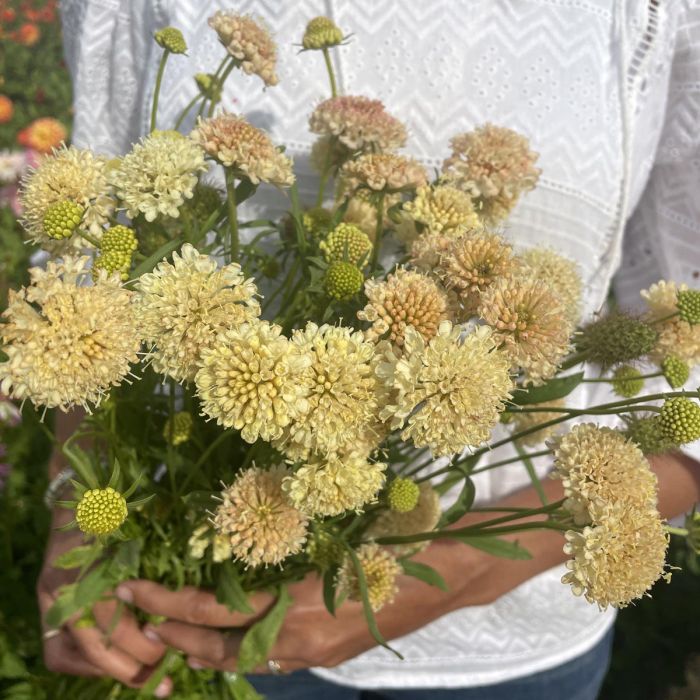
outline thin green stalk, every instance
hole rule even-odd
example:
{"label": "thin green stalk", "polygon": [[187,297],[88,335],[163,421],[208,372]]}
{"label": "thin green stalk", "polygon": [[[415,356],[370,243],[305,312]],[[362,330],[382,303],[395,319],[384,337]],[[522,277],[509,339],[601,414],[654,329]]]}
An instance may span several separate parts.
{"label": "thin green stalk", "polygon": [[495,462],[476,469],[472,470],[471,474],[475,474],[484,472],[494,468],[519,461],[523,459],[530,459],[547,455],[552,454],[552,450],[547,449],[528,453],[518,451],[518,455],[517,456]]}
{"label": "thin green stalk", "polygon": [[240,247],[238,227],[235,182],[235,176],[232,170],[226,168],[226,184],[228,211],[228,228],[230,237],[229,246],[230,254],[228,257],[228,262],[239,262]]}
{"label": "thin green stalk", "polygon": [[565,359],[560,368],[560,370],[564,370],[569,369],[574,366],[581,363],[586,361],[588,355],[588,351],[582,351],[572,355],[567,359]]}
{"label": "thin green stalk", "polygon": [[376,205],[377,217],[377,221],[375,233],[375,237],[370,265],[370,274],[374,273],[378,266],[379,257],[382,240],[383,228],[385,192],[381,192],[378,196],[377,207]]}
{"label": "thin green stalk", "polygon": [[[537,475],[533,464],[531,458],[537,454],[537,453],[526,454],[520,445],[516,443],[515,448],[524,465],[533,486],[542,504],[547,506],[547,499],[541,481]],[[542,456],[551,452],[550,450],[545,450],[538,453]]]}
{"label": "thin green stalk", "polygon": [[322,206],[323,200],[325,193],[326,186],[330,172],[330,161],[332,152],[335,146],[335,141],[333,136],[329,137],[328,147],[325,156],[320,179],[318,192],[316,202],[316,206],[318,207]]}
{"label": "thin green stalk", "polygon": [[336,98],[337,94],[337,88],[335,76],[332,64],[330,57],[330,53],[328,47],[324,47],[322,50],[327,71],[329,78],[330,85],[331,91],[331,96]]}
{"label": "thin green stalk", "polygon": [[153,132],[156,128],[158,105],[160,91],[165,68],[169,56],[171,52],[166,48],[165,48],[161,57],[157,74],[153,97],[153,101],[151,113],[150,128],[150,132]]}
{"label": "thin green stalk", "polygon": [[78,234],[85,240],[96,248],[100,250],[101,245],[100,241],[99,241],[94,237],[92,235],[81,229],[79,229]]}
{"label": "thin green stalk", "polygon": [[238,61],[231,56],[231,60],[218,81],[216,91],[219,96],[219,99],[211,101],[207,114],[208,117],[212,117],[215,109],[220,99],[223,89],[225,83],[233,69],[238,65]]}
{"label": "thin green stalk", "polygon": [[210,443],[206,449],[200,456],[193,468],[188,471],[186,476],[178,490],[180,494],[185,493],[187,487],[194,476],[200,473],[201,468],[218,447],[227,439],[234,436],[235,432],[231,430],[224,430]]}
{"label": "thin green stalk", "polygon": [[185,107],[182,111],[177,120],[174,126],[174,130],[178,131],[184,120],[187,115],[194,106],[198,100],[204,98],[199,92]]}
{"label": "thin green stalk", "polygon": [[[590,378],[580,380],[584,383],[612,383],[618,381],[613,378]],[[648,379],[663,376],[663,372],[658,372],[636,377],[633,379]]]}
{"label": "thin green stalk", "polygon": [[684,537],[687,537],[689,533],[687,529],[666,525],[664,530],[670,534],[676,535]]}

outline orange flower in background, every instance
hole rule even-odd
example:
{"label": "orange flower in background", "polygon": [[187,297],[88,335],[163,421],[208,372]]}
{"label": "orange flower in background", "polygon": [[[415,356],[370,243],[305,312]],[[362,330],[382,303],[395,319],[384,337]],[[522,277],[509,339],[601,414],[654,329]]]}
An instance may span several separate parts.
{"label": "orange flower in background", "polygon": [[4,95],[0,95],[0,124],[4,124],[10,121],[14,113],[14,105],[11,99]]}
{"label": "orange flower in background", "polygon": [[67,131],[61,122],[51,117],[43,117],[35,120],[27,127],[19,132],[17,139],[19,144],[27,148],[33,149],[41,153],[48,153],[66,139]]}
{"label": "orange flower in background", "polygon": [[17,15],[15,10],[11,8],[5,8],[0,11],[0,21],[4,22],[9,23],[13,22],[15,20]]}
{"label": "orange flower in background", "polygon": [[30,22],[22,24],[16,35],[18,43],[27,46],[32,46],[36,44],[40,37],[40,32],[39,27],[35,24]]}

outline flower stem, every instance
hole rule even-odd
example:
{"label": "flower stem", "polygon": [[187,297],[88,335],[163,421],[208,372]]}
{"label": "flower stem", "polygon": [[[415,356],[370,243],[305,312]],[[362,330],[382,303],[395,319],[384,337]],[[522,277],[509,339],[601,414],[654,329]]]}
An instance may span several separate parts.
{"label": "flower stem", "polygon": [[179,116],[174,126],[174,130],[178,131],[184,120],[187,115],[194,106],[198,100],[202,98],[202,94],[197,94],[192,99],[185,107]]}
{"label": "flower stem", "polygon": [[96,248],[100,250],[101,244],[94,236],[81,229],[78,232],[81,237]]}
{"label": "flower stem", "polygon": [[378,196],[376,208],[377,216],[377,221],[375,233],[375,237],[370,266],[370,274],[374,273],[378,266],[379,256],[382,240],[383,229],[384,211],[385,193],[382,191]]}
{"label": "flower stem", "polygon": [[232,170],[226,168],[226,185],[228,209],[228,227],[230,236],[228,262],[238,262],[240,245],[239,240],[235,183],[235,176]]}
{"label": "flower stem", "polygon": [[322,50],[329,79],[331,90],[331,96],[336,98],[337,94],[337,88],[335,76],[332,64],[328,47],[324,47]]}
{"label": "flower stem", "polygon": [[[580,380],[584,383],[612,383],[616,381],[615,379],[611,378],[587,378]],[[645,375],[640,375],[634,379],[648,379],[663,376],[663,372],[658,372]]]}
{"label": "flower stem", "polygon": [[215,109],[219,101],[225,83],[231,72],[239,63],[231,57],[231,61],[222,74],[218,81],[217,92],[219,99],[215,100],[212,100],[208,110],[207,116],[212,117]]}
{"label": "flower stem", "polygon": [[169,56],[171,52],[167,48],[163,50],[157,74],[153,97],[153,101],[151,113],[150,128],[150,132],[153,132],[156,128],[158,105],[160,91],[166,64]]}
{"label": "flower stem", "polygon": [[674,527],[669,525],[665,525],[665,530],[670,534],[686,537],[689,535],[688,530],[684,528]]}

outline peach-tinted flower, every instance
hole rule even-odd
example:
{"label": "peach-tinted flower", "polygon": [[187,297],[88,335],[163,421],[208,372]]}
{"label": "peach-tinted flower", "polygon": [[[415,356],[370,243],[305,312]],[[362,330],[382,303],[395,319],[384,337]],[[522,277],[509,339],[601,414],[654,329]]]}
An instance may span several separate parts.
{"label": "peach-tinted flower", "polygon": [[67,131],[61,122],[51,117],[43,117],[35,120],[27,127],[19,132],[17,138],[19,144],[43,154],[50,153],[52,149],[57,147],[67,138]]}
{"label": "peach-tinted flower", "polygon": [[17,42],[28,47],[34,46],[39,40],[41,32],[38,26],[31,22],[27,22],[20,27],[17,33]]}
{"label": "peach-tinted flower", "polygon": [[4,95],[0,95],[0,124],[4,124],[9,122],[12,118],[14,113],[14,105],[12,100],[8,97]]}

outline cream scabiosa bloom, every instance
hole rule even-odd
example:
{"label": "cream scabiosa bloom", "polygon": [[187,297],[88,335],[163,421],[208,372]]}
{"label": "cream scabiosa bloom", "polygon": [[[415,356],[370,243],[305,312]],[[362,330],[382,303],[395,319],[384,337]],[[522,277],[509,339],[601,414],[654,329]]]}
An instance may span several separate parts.
{"label": "cream scabiosa bloom", "polygon": [[198,174],[206,169],[203,151],[189,139],[174,131],[157,131],[144,138],[109,171],[108,177],[130,218],[142,214],[147,221],[152,222],[159,216],[178,218],[181,205],[193,196],[194,189],[198,181]]}
{"label": "cream scabiosa bloom", "polygon": [[280,564],[285,558],[300,551],[306,540],[308,517],[290,503],[282,488],[283,481],[289,473],[284,466],[276,466],[266,470],[254,467],[239,473],[232,484],[222,492],[222,499],[214,514],[213,523],[218,534],[227,538],[234,558],[244,562],[247,566],[272,565]]}
{"label": "cream scabiosa bloom", "polygon": [[239,176],[248,178],[252,183],[267,182],[281,187],[293,185],[295,178],[292,169],[292,161],[276,148],[266,133],[250,124],[243,117],[224,112],[208,119],[200,120],[191,136],[204,150],[210,156],[223,165],[234,170]]}
{"label": "cream scabiosa bloom", "polygon": [[17,292],[10,292],[9,306],[3,314],[6,321],[0,330],[8,360],[0,365],[0,391],[19,400],[30,399],[36,406],[57,407],[64,411],[76,405],[86,408],[97,403],[129,373],[130,364],[138,361],[137,352],[140,346],[140,336],[133,312],[133,293],[122,287],[118,275],[107,277],[103,272],[92,287],[82,284],[89,278],[88,257],[75,258],[67,257],[60,262],[49,261],[45,270],[32,268],[30,285]]}
{"label": "cream scabiosa bloom", "polygon": [[309,321],[304,329],[295,331],[291,340],[301,353],[310,359],[309,365],[297,380],[304,388],[309,410],[291,423],[275,446],[291,459],[303,459],[313,453],[325,455],[351,451],[363,439],[377,415],[376,380],[373,370],[374,345],[364,339],[363,334],[346,327],[325,325],[319,326]]}
{"label": "cream scabiosa bloom", "polygon": [[[402,568],[391,553],[375,544],[365,544],[360,546],[356,552],[357,558],[362,569],[365,580],[369,602],[373,611],[377,612],[392,602],[398,590],[397,579],[402,572]],[[338,589],[347,594],[350,600],[361,601],[362,599],[358,573],[350,558],[347,556],[338,574]]]}
{"label": "cream scabiosa bloom", "polygon": [[419,187],[425,184],[427,180],[427,174],[423,166],[413,158],[389,153],[368,153],[348,162],[342,167],[340,174],[344,191],[350,194],[360,188],[368,188],[375,191],[393,191]]}
{"label": "cream scabiosa bloom", "polygon": [[439,185],[435,187],[425,185],[418,188],[415,199],[405,204],[403,210],[409,215],[411,219],[424,225],[429,232],[447,235],[455,235],[468,229],[478,228],[480,221],[470,196],[457,188],[447,185]]}
{"label": "cream scabiosa bloom", "polygon": [[195,378],[203,413],[225,427],[239,430],[244,440],[252,444],[259,438],[268,441],[278,440],[292,420],[299,418],[308,412],[307,387],[300,381],[311,362],[311,357],[283,335],[281,327],[265,321],[255,320],[219,334],[212,346],[204,349],[201,356],[201,367]]}
{"label": "cream scabiosa bloom", "polygon": [[257,317],[260,312],[256,287],[252,280],[245,279],[238,264],[232,263],[219,268],[214,259],[200,253],[190,244],[185,244],[179,252],[173,253],[173,263],[165,261],[158,264],[152,273],[143,274],[137,281],[136,312],[145,342],[152,345],[151,356],[154,369],[179,381],[192,381],[198,369],[202,351],[212,346],[218,333],[238,326]]}
{"label": "cream scabiosa bloom", "polygon": [[[52,205],[67,202],[79,205],[84,210],[81,225],[93,236],[99,238],[115,207],[115,201],[106,174],[107,159],[88,150],[64,146],[42,158],[37,168],[29,172],[23,180],[20,192],[20,201],[23,212],[21,222],[32,241],[52,251],[66,247],[66,243],[58,244],[44,232],[44,218]],[[67,243],[74,248],[83,248],[88,245],[82,238],[75,236]]]}
{"label": "cream scabiosa bloom", "polygon": [[509,371],[510,362],[506,354],[496,348],[497,342],[491,330],[485,326],[477,327],[462,339],[462,328],[443,321],[435,338],[427,342],[411,326],[406,329],[403,351],[400,355],[386,342],[376,370],[383,389],[381,419],[389,421],[392,428],[403,428],[402,437],[418,447],[429,446],[434,456],[452,455],[487,439],[501,412],[513,386]]}

